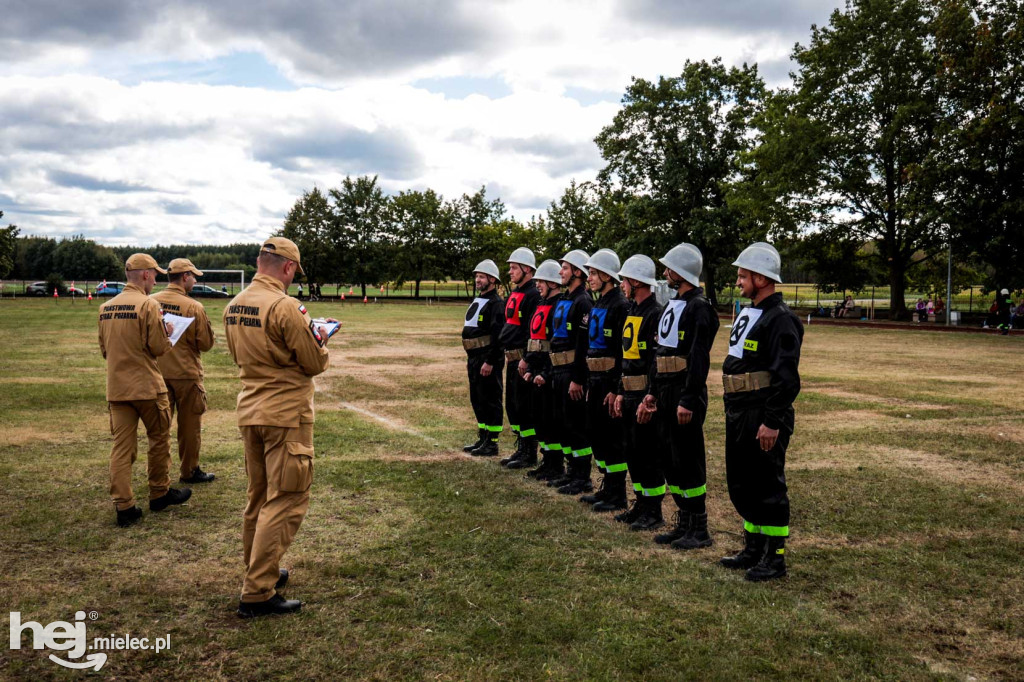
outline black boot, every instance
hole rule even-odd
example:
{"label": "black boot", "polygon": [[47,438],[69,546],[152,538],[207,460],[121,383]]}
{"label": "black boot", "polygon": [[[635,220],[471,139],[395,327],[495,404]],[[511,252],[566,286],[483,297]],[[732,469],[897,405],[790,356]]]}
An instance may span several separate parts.
{"label": "black boot", "polygon": [[523,453],[521,457],[510,462],[507,466],[508,469],[515,470],[532,467],[537,464],[537,454],[538,444],[536,438],[532,437],[527,437],[523,439]]}
{"label": "black boot", "polygon": [[746,572],[745,578],[750,581],[765,581],[780,578],[787,574],[785,562],[785,537],[767,537],[764,551],[758,563]]}
{"label": "black boot", "polygon": [[707,530],[707,513],[701,514],[690,514],[691,522],[690,526],[686,533],[671,543],[671,547],[675,549],[688,550],[712,546],[713,542]]}
{"label": "black boot", "polygon": [[500,464],[504,467],[508,466],[511,462],[516,461],[523,456],[524,439],[517,433],[515,443],[515,450],[510,456],[500,460]]}
{"label": "black boot", "polygon": [[604,500],[606,495],[606,486],[607,476],[601,478],[598,488],[595,492],[580,497],[579,501],[584,503],[593,505]]}
{"label": "black boot", "polygon": [[498,441],[498,436],[489,437],[485,439],[484,444],[469,453],[473,456],[480,456],[484,457],[495,456],[499,454]]}
{"label": "black boot", "polygon": [[[525,473],[526,477],[531,479],[544,480],[542,477],[556,470],[556,456],[552,453],[548,451],[544,451],[542,455],[541,465]],[[558,469],[561,469],[560,455],[558,458]]]}
{"label": "black boot", "polygon": [[570,483],[573,479],[571,472],[571,470],[567,469],[559,476],[546,479],[548,487],[561,487]]}
{"label": "black boot", "polygon": [[558,488],[557,491],[559,494],[570,495],[577,495],[588,492],[593,490],[593,486],[589,477],[583,479],[574,475],[568,483]]}
{"label": "black boot", "polygon": [[752,533],[744,530],[745,546],[737,555],[720,558],[719,562],[723,567],[734,569],[747,569],[751,568],[757,564],[764,552],[765,542],[767,537],[758,533]]}
{"label": "black boot", "polygon": [[161,511],[172,505],[184,504],[191,496],[192,492],[189,488],[176,489],[170,488],[166,494],[158,498],[149,500],[149,507],[151,511]]}
{"label": "black boot", "polygon": [[625,511],[614,516],[614,520],[623,523],[630,524],[640,517],[640,516],[643,511],[643,506],[641,502],[642,497],[635,497],[629,508]]}
{"label": "black boot", "polygon": [[639,531],[653,530],[664,526],[664,521],[661,508],[662,496],[648,497],[643,498],[643,505],[644,509],[641,514],[630,526],[630,530]]}
{"label": "black boot", "polygon": [[676,512],[674,526],[665,532],[654,536],[654,542],[657,544],[670,544],[674,542],[685,535],[689,529],[692,515],[686,511],[681,509]]}
{"label": "black boot", "polygon": [[202,471],[200,467],[196,466],[193,470],[191,474],[188,478],[179,478],[180,482],[193,484],[211,482],[215,479],[215,474]]}
{"label": "black boot", "polygon": [[483,445],[486,441],[488,437],[488,429],[479,428],[478,431],[478,440],[474,443],[465,445],[462,449],[465,452],[469,453],[473,450]]}
{"label": "black boot", "polygon": [[596,512],[610,512],[625,509],[627,505],[627,501],[625,484],[626,476],[625,472],[607,473],[602,482],[602,486],[604,490],[604,498],[593,505],[592,509]]}
{"label": "black boot", "polygon": [[243,602],[239,602],[237,614],[240,618],[250,618],[268,615],[279,615],[297,612],[301,610],[302,602],[297,600],[286,600],[277,593],[267,601],[250,603]]}
{"label": "black boot", "polygon": [[125,510],[118,510],[116,513],[117,520],[117,525],[122,528],[131,526],[141,520],[143,515],[141,509],[134,505],[133,507]]}

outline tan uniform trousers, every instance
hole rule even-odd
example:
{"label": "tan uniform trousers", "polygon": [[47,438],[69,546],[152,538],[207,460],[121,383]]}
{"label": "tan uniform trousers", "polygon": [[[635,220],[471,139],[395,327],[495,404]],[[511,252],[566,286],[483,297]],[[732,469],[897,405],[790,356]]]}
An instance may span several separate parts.
{"label": "tan uniform trousers", "polygon": [[137,457],[137,430],[140,419],[146,427],[148,442],[148,480],[150,500],[160,497],[168,492],[170,485],[169,475],[170,463],[169,433],[171,418],[171,409],[167,394],[162,392],[155,400],[141,400],[108,402],[111,433],[114,439],[110,462],[110,493],[117,510],[126,510],[136,505],[132,489],[132,466]]}
{"label": "tan uniform trousers", "polygon": [[295,536],[308,509],[313,472],[313,423],[308,423],[296,428],[264,426],[239,426],[244,442],[246,470],[248,478],[248,500],[243,519],[243,543],[246,568],[241,597],[242,602],[257,602],[269,600],[275,593],[274,586],[279,577],[279,563]]}
{"label": "tan uniform trousers", "polygon": [[172,411],[177,413],[177,431],[178,451],[180,462],[180,477],[187,480],[199,465],[199,457],[201,445],[201,435],[202,415],[207,411],[207,397],[202,383],[188,379],[165,379]]}

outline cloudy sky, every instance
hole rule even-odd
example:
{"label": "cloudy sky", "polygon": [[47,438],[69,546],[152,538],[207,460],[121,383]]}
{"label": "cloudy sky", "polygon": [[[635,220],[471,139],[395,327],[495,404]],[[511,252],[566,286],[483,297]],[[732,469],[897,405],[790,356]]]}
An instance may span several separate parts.
{"label": "cloudy sky", "polygon": [[280,227],[283,217],[303,190],[335,187],[345,175],[376,174],[387,192],[430,187],[450,198],[485,186],[522,220],[544,211],[572,179],[591,180],[602,165],[592,138],[612,119],[632,75],[650,79],[679,73],[685,60],[721,58],[730,66],[755,61],[771,86],[787,82],[793,43],[806,42],[811,23],[824,23],[839,0],[729,0],[717,3],[682,0],[308,0],[302,3],[263,0],[0,0],[0,210],[25,233],[60,237],[81,234],[106,244],[215,243],[258,240]]}

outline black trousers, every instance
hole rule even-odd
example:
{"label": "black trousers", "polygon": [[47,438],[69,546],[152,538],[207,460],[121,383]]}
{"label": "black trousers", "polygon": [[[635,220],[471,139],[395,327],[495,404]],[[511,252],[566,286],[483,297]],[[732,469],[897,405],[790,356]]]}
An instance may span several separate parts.
{"label": "black trousers", "polygon": [[552,397],[556,405],[555,414],[558,426],[559,442],[567,459],[581,470],[585,467],[588,476],[590,468],[589,459],[592,452],[587,431],[587,411],[585,399],[572,400],[568,394],[571,381],[569,370],[556,370],[551,373]]}
{"label": "black trousers", "polygon": [[525,385],[518,372],[518,360],[507,363],[506,371],[505,392],[505,408],[511,430],[518,435],[522,425],[522,407],[525,396],[520,396],[521,389]]}
{"label": "black trousers", "polygon": [[502,406],[502,374],[504,361],[493,367],[490,375],[486,377],[480,376],[480,369],[486,359],[485,355],[474,356],[467,359],[467,369],[469,381],[470,399],[479,428],[484,428],[496,435],[502,430],[503,419]]}
{"label": "black trousers", "polygon": [[751,532],[784,537],[789,535],[790,507],[784,469],[785,455],[793,428],[794,418],[791,408],[774,446],[770,452],[763,452],[756,436],[764,417],[763,408],[732,409],[726,407],[726,468],[728,488],[731,501],[744,522],[745,529]]}
{"label": "black trousers", "polygon": [[530,405],[533,427],[536,431],[536,435],[541,453],[554,453],[557,449],[557,455],[560,459],[563,453],[560,445],[556,412],[550,382],[542,386],[528,384],[528,389],[531,393]]}
{"label": "black trousers", "polygon": [[627,467],[623,447],[623,419],[614,418],[609,414],[607,406],[603,404],[606,395],[617,391],[617,381],[613,383],[607,372],[591,372],[588,380],[586,406],[587,424],[586,429],[589,436],[595,462],[599,471],[606,473],[625,472]]}
{"label": "black trousers", "polygon": [[622,410],[624,454],[635,493],[638,497],[643,496],[651,497],[664,495],[666,490],[666,481],[662,462],[659,457],[660,446],[657,424],[653,419],[646,424],[639,424],[636,419],[637,408],[644,397],[644,393],[625,393],[623,401]]}
{"label": "black trousers", "polygon": [[668,488],[679,508],[694,513],[704,513],[706,509],[706,454],[703,427],[706,416],[706,401],[695,409],[689,423],[683,426],[678,423],[677,410],[683,385],[681,381],[657,386],[655,394],[658,408],[653,419],[657,424]]}

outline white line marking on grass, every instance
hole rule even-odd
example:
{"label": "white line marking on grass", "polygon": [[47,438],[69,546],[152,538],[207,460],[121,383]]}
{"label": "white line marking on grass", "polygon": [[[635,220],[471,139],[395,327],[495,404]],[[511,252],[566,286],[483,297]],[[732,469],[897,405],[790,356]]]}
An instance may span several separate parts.
{"label": "white line marking on grass", "polygon": [[356,412],[379,422],[393,430],[399,431],[416,436],[436,445],[439,444],[436,440],[417,430],[407,426],[397,423],[389,418],[347,402],[340,402],[336,404],[342,408]]}

